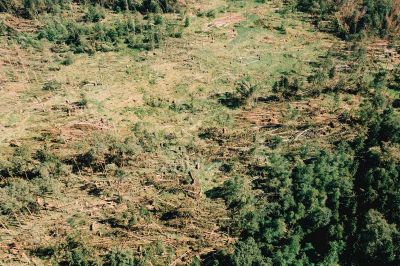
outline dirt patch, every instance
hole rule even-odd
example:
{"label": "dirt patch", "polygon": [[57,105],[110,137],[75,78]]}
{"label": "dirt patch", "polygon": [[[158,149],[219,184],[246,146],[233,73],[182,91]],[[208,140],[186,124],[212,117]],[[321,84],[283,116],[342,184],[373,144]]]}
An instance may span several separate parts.
{"label": "dirt patch", "polygon": [[35,20],[29,20],[15,17],[11,15],[7,14],[8,15],[1,16],[0,18],[5,26],[14,31],[19,32],[36,32],[39,26]]}
{"label": "dirt patch", "polygon": [[400,47],[398,46],[391,46],[391,44],[386,40],[378,40],[368,45],[367,49],[368,55],[372,58],[377,58],[383,61],[384,62],[390,62],[394,65],[396,65],[400,64]]}
{"label": "dirt patch", "polygon": [[207,25],[207,28],[218,28],[223,27],[234,24],[238,23],[244,20],[244,17],[240,14],[235,13],[231,13],[215,20],[211,23]]}
{"label": "dirt patch", "polygon": [[269,44],[275,44],[276,40],[277,39],[272,36],[266,35],[266,36],[262,38],[261,42]]}
{"label": "dirt patch", "polygon": [[99,132],[109,131],[111,127],[107,122],[102,119],[99,121],[77,122],[72,122],[64,126],[56,128],[42,132],[42,133],[46,135],[50,135],[56,137],[61,137],[64,141],[68,142],[90,136]]}

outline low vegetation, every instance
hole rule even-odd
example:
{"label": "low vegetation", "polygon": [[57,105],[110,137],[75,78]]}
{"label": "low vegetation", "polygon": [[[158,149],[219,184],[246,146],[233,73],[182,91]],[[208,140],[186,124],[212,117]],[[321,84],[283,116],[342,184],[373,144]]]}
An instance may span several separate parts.
{"label": "low vegetation", "polygon": [[395,0],[360,0],[344,1],[322,0],[260,1],[90,0],[6,0],[0,2],[0,144],[0,265],[167,265],[400,265],[400,93],[399,2]]}

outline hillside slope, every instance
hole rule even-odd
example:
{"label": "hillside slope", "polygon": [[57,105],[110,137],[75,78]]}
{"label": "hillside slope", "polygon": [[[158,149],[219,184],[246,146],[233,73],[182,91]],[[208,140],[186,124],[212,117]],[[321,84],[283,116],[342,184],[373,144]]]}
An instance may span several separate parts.
{"label": "hillside slope", "polygon": [[[357,54],[361,51],[330,33],[319,31],[307,15],[286,10],[286,6],[278,1],[217,1],[187,2],[179,13],[167,13],[162,16],[120,13],[97,7],[105,13],[101,21],[106,38],[97,40],[98,33],[81,25],[92,25],[97,30],[95,22],[85,22],[88,12],[87,6],[73,5],[72,10],[61,14],[77,23],[76,29],[87,37],[72,41],[57,36],[45,22],[55,19],[46,13],[35,19],[27,19],[0,12],[6,34],[0,37],[0,265],[103,265],[184,265],[192,263],[229,260],[219,257],[220,251],[233,252],[236,241],[243,238],[237,217],[238,211],[218,189],[236,176],[244,176],[243,189],[249,189],[255,178],[250,171],[259,171],[270,159],[270,153],[295,153],[305,147],[313,152],[320,149],[335,150],[339,141],[353,141],[369,130],[355,120],[360,104],[370,96],[356,90],[362,75],[366,81],[374,80],[375,69],[393,70],[400,61],[396,47],[369,40],[362,58]],[[108,41],[108,28],[118,24],[128,29],[131,21],[143,32],[143,45],[115,33],[124,40]],[[398,98],[398,90],[388,90],[383,93],[390,99]],[[254,185],[254,197],[260,199],[262,192]],[[248,205],[246,211],[261,205]],[[237,260],[236,265],[248,265]],[[397,155],[389,155],[396,162]]]}

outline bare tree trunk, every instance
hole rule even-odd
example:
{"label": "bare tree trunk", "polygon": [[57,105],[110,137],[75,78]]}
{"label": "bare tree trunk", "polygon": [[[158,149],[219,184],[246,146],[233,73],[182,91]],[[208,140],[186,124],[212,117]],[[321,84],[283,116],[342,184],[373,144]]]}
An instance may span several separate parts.
{"label": "bare tree trunk", "polygon": [[128,0],[125,0],[125,10],[128,11],[129,11],[129,5]]}

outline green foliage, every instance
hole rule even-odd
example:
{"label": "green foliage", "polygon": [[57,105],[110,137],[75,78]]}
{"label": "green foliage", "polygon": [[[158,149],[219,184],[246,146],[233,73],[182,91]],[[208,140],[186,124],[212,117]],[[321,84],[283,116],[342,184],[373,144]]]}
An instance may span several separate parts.
{"label": "green foliage", "polygon": [[127,250],[123,250],[113,249],[108,253],[106,257],[106,261],[105,265],[108,266],[139,266],[144,265],[143,261],[140,259],[134,256],[132,251]]}
{"label": "green foliage", "polygon": [[228,265],[333,265],[337,264],[366,265],[396,265],[400,262],[399,235],[400,217],[399,213],[400,187],[400,163],[397,148],[400,141],[400,117],[379,93],[366,101],[360,111],[360,122],[368,129],[366,135],[357,144],[353,142],[354,150],[345,144],[338,145],[334,151],[321,150],[311,153],[305,149],[297,154],[284,157],[276,154],[269,155],[267,164],[250,166],[248,173],[253,181],[252,188],[244,190],[243,178],[237,177],[226,182],[218,194],[224,198],[234,217],[234,225],[240,233],[240,240],[236,243],[234,252],[219,261],[229,261]]}
{"label": "green foliage", "polygon": [[133,206],[128,206],[128,209],[120,213],[114,215],[108,219],[108,223],[109,222],[111,226],[116,227],[131,229],[136,225],[138,219],[138,215],[134,208],[131,207]]}
{"label": "green foliage", "polygon": [[68,46],[70,50],[76,53],[93,53],[96,51],[109,51],[118,49],[126,43],[126,47],[133,49],[138,49],[153,50],[159,46],[166,36],[177,37],[183,33],[179,30],[167,34],[169,23],[164,23],[161,16],[157,15],[154,19],[154,23],[149,20],[147,24],[137,21],[130,18],[120,19],[107,23],[97,22],[93,24],[80,24],[73,21],[55,19],[49,22],[38,34],[38,39],[46,39],[51,42],[59,44],[64,44]]}
{"label": "green foliage", "polygon": [[388,223],[384,216],[376,210],[370,209],[364,218],[364,223],[360,231],[357,242],[357,247],[360,254],[360,262],[364,265],[394,265],[399,261],[398,256],[400,252],[400,233],[397,225]]}
{"label": "green foliage", "polygon": [[338,11],[339,16],[334,21],[336,24],[336,30],[338,34],[345,38],[351,37],[353,35],[366,31],[371,34],[382,37],[388,36],[392,30],[395,32],[399,25],[398,22],[394,21],[392,16],[396,9],[396,1],[390,0],[366,0],[350,2],[341,0],[340,1],[326,0],[297,0],[297,6],[299,10],[312,13],[319,16],[320,20],[332,15]]}
{"label": "green foliage", "polygon": [[68,265],[75,266],[94,266],[98,265],[96,262],[92,261],[91,256],[92,258],[92,252],[89,250],[85,248],[81,247],[78,247],[73,249],[68,253],[66,262],[67,260]]}
{"label": "green foliage", "polygon": [[53,154],[45,149],[38,150],[35,154],[32,154],[32,151],[26,147],[22,147],[16,148],[12,156],[8,160],[4,161],[0,161],[0,176],[7,177],[18,177],[27,179],[42,178],[57,177],[63,174],[67,174],[68,170],[58,157]]}
{"label": "green foliage", "polygon": [[359,116],[360,122],[367,126],[368,130],[366,142],[369,148],[378,145],[379,145],[383,142],[390,142],[399,143],[400,139],[399,131],[400,127],[400,117],[398,113],[394,111],[385,98],[384,99],[378,90],[377,95],[374,96],[373,101],[365,101],[362,106],[359,112]]}
{"label": "green foliage", "polygon": [[[324,14],[329,13],[334,11],[337,6],[334,1],[326,0],[297,0],[297,5],[299,10],[307,12],[309,12],[317,14]],[[340,1],[338,2],[342,2],[344,1]]]}
{"label": "green foliage", "polygon": [[374,73],[374,77],[372,81],[370,86],[375,89],[379,89],[378,90],[386,87],[387,79],[388,74],[387,71],[382,69],[376,73]]}
{"label": "green foliage", "polygon": [[240,209],[244,207],[245,205],[251,201],[251,197],[247,190],[245,185],[244,180],[237,176],[225,182],[223,186],[222,193],[219,193],[219,196],[223,197],[225,200],[230,209]]}
{"label": "green foliage", "polygon": [[91,1],[77,0],[2,0],[0,3],[0,12],[12,12],[18,15],[24,16],[28,18],[33,18],[43,13],[58,13],[68,9],[72,1],[82,4],[89,4],[89,9],[85,17],[86,21],[96,22],[103,18],[103,11],[96,6],[99,5],[117,11],[138,11],[144,13],[179,12],[179,4],[177,0],[125,0],[105,1],[95,0]]}
{"label": "green foliage", "polygon": [[0,188],[0,200],[2,203],[0,206],[0,215],[7,215],[12,218],[16,218],[11,214],[18,213],[35,213],[39,211],[41,207],[37,202],[37,198],[50,195],[57,195],[60,191],[62,184],[58,181],[51,178],[44,177],[40,178],[37,178],[31,181],[19,178],[17,179],[12,179],[8,178],[5,182],[3,182]]}
{"label": "green foliage", "polygon": [[186,17],[184,23],[184,27],[189,27],[190,25],[190,21],[189,17]]}
{"label": "green foliage", "polygon": [[68,235],[66,241],[60,248],[65,252],[64,259],[60,264],[75,266],[96,266],[102,264],[100,258],[96,257],[94,253],[92,248],[87,245],[83,240],[81,235],[77,232],[71,235]]}
{"label": "green foliage", "polygon": [[105,13],[100,6],[96,6],[90,5],[89,6],[86,13],[84,17],[84,20],[87,22],[98,22],[105,18]]}
{"label": "green foliage", "polygon": [[369,30],[376,35],[383,37],[388,34],[387,20],[386,20],[394,6],[394,2],[391,0],[364,0],[363,5],[366,11],[366,12],[362,19],[358,23],[358,28],[365,29]]}
{"label": "green foliage", "polygon": [[66,54],[64,58],[61,62],[62,65],[67,66],[72,65],[74,62],[74,58],[72,54]]}
{"label": "green foliage", "polygon": [[85,152],[79,155],[73,159],[74,163],[74,171],[78,171],[85,167],[89,167],[96,171],[105,171],[107,165],[114,164],[120,167],[126,165],[129,161],[133,159],[136,153],[139,148],[136,144],[135,140],[131,138],[127,138],[121,142],[112,135],[99,135],[94,138],[89,149]]}
{"label": "green foliage", "polygon": [[157,25],[162,25],[164,22],[163,16],[159,14],[156,14],[154,17],[154,24]]}
{"label": "green foliage", "polygon": [[391,74],[388,79],[388,88],[396,91],[400,91],[400,67],[396,67],[398,68],[393,69],[390,74]]}
{"label": "green foliage", "polygon": [[[343,251],[343,244],[348,236],[342,234],[343,228],[351,228],[353,220],[348,217],[354,214],[354,203],[350,201],[354,196],[351,170],[353,166],[352,157],[345,148],[341,147],[337,153],[331,154],[321,150],[311,159],[297,159],[295,166],[286,158],[274,155],[269,158],[270,163],[263,167],[257,167],[250,173],[257,178],[253,186],[263,191],[266,201],[256,208],[261,211],[245,212],[239,212],[242,216],[238,219],[245,221],[241,226],[243,240],[236,245],[235,253],[230,257],[235,265],[255,265],[249,262],[265,263],[290,264],[298,261],[318,263],[322,263],[322,259],[334,256],[337,250],[331,247],[339,247]],[[231,204],[243,198],[242,196],[233,197],[238,192],[228,183],[224,186],[222,196]],[[243,208],[247,201],[241,203],[241,205],[235,204],[236,208]],[[253,252],[243,252],[249,249]],[[238,187],[242,187],[239,183]]]}
{"label": "green foliage", "polygon": [[[0,22],[0,35],[4,35],[9,36],[16,40],[21,46],[28,47],[41,48],[41,41],[45,39],[53,43],[52,51],[62,53],[66,52],[94,54],[97,51],[105,52],[114,51],[126,48],[144,50],[152,50],[158,48],[165,38],[169,37],[178,38],[182,38],[184,25],[177,24],[176,19],[166,20],[161,12],[170,12],[178,9],[178,3],[175,1],[135,1],[127,0],[102,2],[98,4],[95,0],[89,3],[85,1],[77,1],[81,4],[85,4],[84,9],[85,14],[81,20],[76,20],[70,16],[56,16],[56,12],[64,12],[68,6],[69,0],[26,0],[25,7],[21,9],[17,7],[15,12],[32,18],[37,17],[43,13],[52,13],[52,15],[46,17],[45,24],[37,33],[23,33],[15,32]],[[126,13],[122,19],[104,20],[106,12],[104,8],[114,8],[120,4],[124,5],[127,3],[133,7],[128,10],[139,10],[145,12],[156,12],[157,14],[149,14],[144,16],[144,20],[132,19],[134,17]],[[61,64],[69,65],[72,61],[67,58]]]}
{"label": "green foliage", "polygon": [[0,22],[0,36],[6,35],[8,32],[8,27],[3,23],[5,22]]}
{"label": "green foliage", "polygon": [[258,245],[253,238],[250,238],[243,242],[239,242],[239,244],[235,246],[235,252],[230,258],[232,264],[230,265],[237,265],[237,266],[241,265],[245,266],[258,265],[268,265],[263,256],[261,250],[260,250]]}
{"label": "green foliage", "polygon": [[193,113],[195,112],[193,104],[193,101],[189,102],[191,103],[184,103],[178,104],[174,102],[169,106],[170,110],[174,111],[175,112],[182,113],[186,112]]}
{"label": "green foliage", "polygon": [[34,157],[39,163],[37,167],[40,177],[45,178],[53,177],[54,178],[61,176],[63,174],[67,174],[68,169],[65,166],[59,158],[47,149],[41,149],[37,151],[36,152],[34,156]]}
{"label": "green foliage", "polygon": [[152,0],[143,0],[140,4],[136,6],[136,9],[141,11],[142,12],[151,12],[155,13],[164,12],[169,12],[178,11],[179,9],[177,0],[162,0],[158,1]]}
{"label": "green foliage", "polygon": [[[167,265],[171,263],[171,261],[169,261],[168,254],[171,251],[165,248],[161,242],[157,241],[152,243],[144,248],[140,253],[140,254],[135,256],[132,251],[128,250],[114,249],[109,252],[106,256],[104,266],[133,266],[156,265]],[[162,260],[156,260],[156,255],[166,257]]]}
{"label": "green foliage", "polygon": [[303,87],[303,83],[299,79],[291,77],[286,76],[282,76],[279,81],[275,82],[275,83],[272,89],[272,92],[276,93],[282,96],[283,98],[288,99],[298,96],[298,94],[302,88]]}
{"label": "green foliage", "polygon": [[[400,142],[400,118],[398,112],[390,107],[382,92],[387,87],[398,89],[399,76],[396,70],[391,73],[383,71],[376,73],[368,89],[373,89],[373,97],[366,92],[361,97],[369,97],[359,111],[357,126],[365,129],[366,135],[360,129],[358,142],[345,144],[329,143],[329,148],[313,150],[292,150],[287,154],[279,154],[283,139],[277,135],[273,137],[268,135],[265,144],[274,149],[272,154],[265,154],[264,160],[251,160],[252,152],[243,152],[247,158],[240,158],[233,168],[230,161],[221,166],[224,175],[233,175],[221,187],[208,192],[208,196],[223,198],[232,215],[229,232],[239,239],[233,248],[233,252],[220,260],[220,264],[237,265],[399,265],[400,187],[400,172],[398,150]],[[61,176],[69,174],[67,167],[72,167],[75,172],[98,171],[96,178],[108,178],[109,169],[118,171],[134,162],[139,151],[144,153],[157,152],[155,156],[148,156],[156,161],[160,156],[159,151],[177,143],[178,135],[148,131],[135,124],[132,130],[133,137],[121,140],[109,135],[96,136],[78,156],[73,155],[68,159],[62,160],[46,147],[34,152],[25,147],[17,148],[9,158],[0,163],[0,214],[8,215],[18,212],[36,212],[41,210],[36,197],[48,194],[57,194],[60,184],[56,182]],[[130,48],[151,50],[159,46],[165,36],[181,37],[183,27],[188,27],[191,21],[186,17],[183,25],[170,21],[160,13],[173,9],[175,1],[106,1],[105,7],[120,11],[156,12],[156,15],[147,14],[145,22],[132,19],[127,15],[122,19],[102,21],[104,14],[102,7],[90,4],[84,18],[87,24],[61,19],[53,19],[39,31],[38,38],[48,40],[55,47],[67,47],[69,51],[92,53],[96,51],[111,51],[125,45]],[[159,263],[156,259],[162,257],[168,264],[168,250],[160,243],[151,245],[138,255],[131,251],[114,249],[105,255],[103,261],[98,259],[90,246],[80,240],[70,238],[62,249],[63,265],[142,265]],[[346,33],[357,33],[364,29],[372,31],[386,27],[384,23],[388,10],[384,1],[364,2],[367,8],[362,22],[354,20],[346,21]],[[107,221],[116,234],[126,230],[137,230],[142,219],[151,219],[157,215],[145,207],[139,210],[129,206],[127,210],[115,212]],[[236,108],[246,104],[251,100],[258,87],[249,78],[238,81],[233,90],[218,97],[219,102],[230,108]],[[281,77],[273,87],[273,92],[283,99],[298,99],[304,88],[302,80],[287,75]],[[198,103],[191,101],[172,102],[150,100],[145,103],[151,108],[162,107],[172,114],[193,114],[197,112]],[[340,7],[340,0],[337,6],[327,1],[298,0],[301,9],[321,16],[334,14]],[[31,18],[43,12],[58,12],[63,5],[62,1],[25,1],[25,7]],[[323,65],[307,81],[321,87],[327,79],[335,76],[333,63],[326,60],[330,64]],[[225,131],[218,133],[218,128],[201,133],[201,137],[217,140],[223,147]],[[43,86],[43,90],[54,91],[61,89],[61,84],[56,81],[48,81]],[[0,10],[13,9],[12,1],[0,2]],[[72,53],[67,53],[62,64],[69,66],[72,62]],[[89,102],[82,94],[77,106],[84,107]],[[176,168],[162,175],[181,173],[187,171]],[[203,14],[209,17],[216,16],[215,10]],[[135,111],[145,113],[149,110],[144,107]],[[283,23],[278,29],[285,33],[285,27]],[[226,158],[225,151],[219,158]],[[54,4],[46,7],[41,3]],[[241,164],[237,173],[236,164]]]}
{"label": "green foliage", "polygon": [[241,79],[236,82],[235,92],[234,93],[228,92],[225,93],[219,97],[218,101],[222,104],[229,108],[235,109],[247,103],[256,90],[257,90],[258,86],[252,82],[250,77],[246,77]]}
{"label": "green foliage", "polygon": [[18,4],[19,3],[15,0],[4,0],[0,2],[0,12],[11,12],[15,11]]}
{"label": "green foliage", "polygon": [[209,10],[211,11],[206,12],[206,17],[211,18],[215,18],[216,16],[216,10]]}
{"label": "green foliage", "polygon": [[[175,19],[166,20],[162,13],[178,10],[178,2],[166,0],[160,1],[149,0],[137,1],[129,0],[105,1],[77,1],[85,13],[82,19],[77,19],[69,14],[70,0],[24,0],[23,5],[15,4],[8,2],[0,3],[0,12],[13,12],[31,18],[41,18],[46,17],[44,24],[37,33],[24,33],[14,32],[3,23],[0,23],[0,35],[12,36],[18,43],[25,47],[30,46],[40,48],[39,41],[45,39],[53,43],[52,51],[83,53],[93,54],[97,51],[107,52],[127,47],[133,49],[153,50],[158,47],[166,37],[182,38],[184,24],[180,25]],[[144,20],[132,19],[133,15],[126,13],[122,19],[105,20],[106,8],[111,8],[117,10],[129,10],[150,13],[144,16]],[[49,13],[49,16],[42,13]]]}
{"label": "green foliage", "polygon": [[23,0],[23,5],[22,10],[16,10],[18,11],[27,17],[32,18],[36,17],[38,14],[46,12],[49,13],[55,13],[59,12],[63,9],[66,9],[71,1],[72,0]]}
{"label": "green foliage", "polygon": [[37,187],[31,183],[26,180],[19,179],[5,185],[5,186],[0,187],[0,200],[2,203],[0,206],[0,214],[5,215],[10,215],[16,212],[20,212],[24,213],[29,212],[34,212],[38,211],[39,207],[36,202],[36,197],[39,193],[37,191]]}
{"label": "green foliage", "polygon": [[329,53],[326,59],[313,74],[312,74],[307,78],[308,82],[312,83],[315,87],[319,88],[323,87],[326,83],[327,80],[332,79],[335,75],[335,67],[329,55]]}

